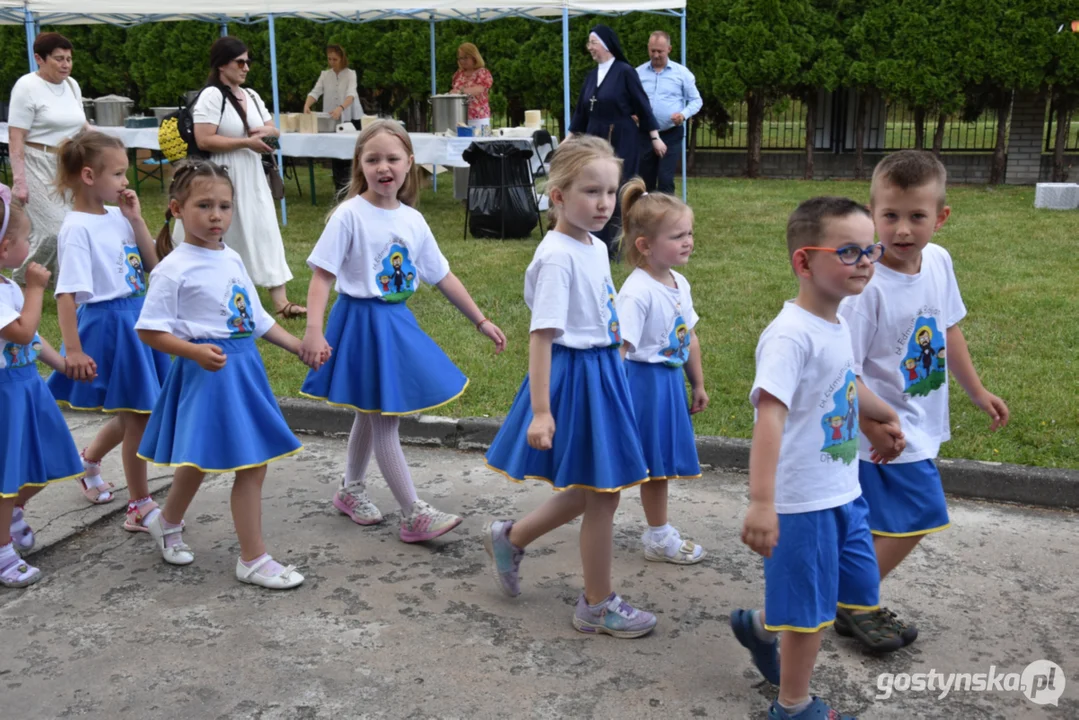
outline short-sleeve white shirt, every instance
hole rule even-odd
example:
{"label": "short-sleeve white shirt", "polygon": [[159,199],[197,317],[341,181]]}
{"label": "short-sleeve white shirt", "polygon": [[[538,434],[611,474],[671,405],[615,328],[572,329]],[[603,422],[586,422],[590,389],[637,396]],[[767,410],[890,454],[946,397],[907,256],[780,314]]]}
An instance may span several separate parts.
{"label": "short-sleeve white shirt", "polygon": [[48,83],[35,72],[22,76],[14,85],[10,94],[8,121],[10,127],[28,130],[26,141],[55,147],[81,130],[86,123],[81,90],[77,82],[70,77],[60,84]]}
{"label": "short-sleeve white shirt", "polygon": [[625,356],[630,360],[647,363],[661,363],[675,367],[683,366],[689,359],[691,333],[699,319],[694,309],[689,284],[685,277],[675,271],[670,271],[677,287],[671,288],[657,281],[643,269],[635,268],[618,292],[617,308],[623,340],[633,348]]}
{"label": "short-sleeve white shirt", "polygon": [[58,237],[59,269],[55,295],[74,293],[76,304],[94,303],[133,296],[144,296],[147,289],[147,280],[140,251],[131,224],[116,207],[106,207],[106,213],[101,215],[72,211],[67,214]]}
{"label": "short-sleeve white shirt", "polygon": [[[33,341],[28,345],[20,345],[0,338],[0,370],[25,366],[35,363],[42,346],[39,335],[35,333]],[[24,299],[20,288],[13,282],[0,278],[0,330],[20,318],[22,310]]]}

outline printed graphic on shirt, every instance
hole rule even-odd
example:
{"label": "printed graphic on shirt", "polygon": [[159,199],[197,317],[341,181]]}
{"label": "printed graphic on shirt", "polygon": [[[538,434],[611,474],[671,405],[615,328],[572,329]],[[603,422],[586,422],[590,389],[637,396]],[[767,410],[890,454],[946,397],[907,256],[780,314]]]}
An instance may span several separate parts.
{"label": "printed graphic on shirt", "polygon": [[[606,278],[603,283],[607,293],[606,311],[606,322],[608,333],[612,346],[619,347],[622,345],[622,340],[617,312],[615,308],[615,301],[616,297],[613,285],[609,278]],[[600,316],[604,316],[603,311]]]}
{"label": "printed graphic on shirt", "polygon": [[852,369],[847,369],[839,387],[832,395],[833,408],[822,416],[821,425],[824,435],[824,441],[821,451],[823,460],[837,460],[849,465],[858,457],[858,407],[856,377]]}
{"label": "printed graphic on shirt", "polygon": [[147,284],[140,252],[137,246],[124,246],[123,255],[120,261],[121,271],[125,272],[125,281],[132,292],[132,296],[138,297],[145,296],[147,289]]}
{"label": "printed graphic on shirt", "polygon": [[668,346],[659,352],[666,365],[672,367],[682,367],[688,360],[689,354],[690,338],[688,326],[683,317],[679,315],[675,319],[667,338]]}
{"label": "printed graphic on shirt", "polygon": [[251,309],[250,299],[245,287],[233,281],[227,302],[228,314],[229,315],[227,324],[232,338],[238,338],[250,337],[256,328]]}
{"label": "printed graphic on shirt", "polygon": [[904,380],[904,392],[911,397],[926,396],[946,384],[946,340],[934,317],[918,316],[913,324],[913,330],[909,337],[904,355],[899,368]]}
{"label": "printed graphic on shirt", "polygon": [[406,301],[415,291],[416,285],[417,271],[409,256],[409,249],[400,238],[395,237],[384,251],[380,261],[376,266],[376,283],[382,295],[381,300],[390,303],[398,303]]}
{"label": "printed graphic on shirt", "polygon": [[35,362],[42,348],[40,337],[36,335],[30,345],[21,345],[9,342],[4,344],[0,357],[0,369],[9,369],[27,366]]}

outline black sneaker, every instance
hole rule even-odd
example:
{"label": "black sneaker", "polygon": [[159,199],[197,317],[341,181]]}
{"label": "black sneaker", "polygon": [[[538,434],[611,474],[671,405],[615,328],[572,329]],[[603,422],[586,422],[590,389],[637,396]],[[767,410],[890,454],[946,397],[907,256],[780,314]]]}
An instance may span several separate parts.
{"label": "black sneaker", "polygon": [[868,649],[877,652],[892,652],[912,643],[917,637],[917,629],[912,626],[909,627],[899,621],[894,613],[882,607],[874,611],[862,612],[855,612],[842,608],[837,608],[836,618],[834,626],[838,634],[847,637],[854,637]]}

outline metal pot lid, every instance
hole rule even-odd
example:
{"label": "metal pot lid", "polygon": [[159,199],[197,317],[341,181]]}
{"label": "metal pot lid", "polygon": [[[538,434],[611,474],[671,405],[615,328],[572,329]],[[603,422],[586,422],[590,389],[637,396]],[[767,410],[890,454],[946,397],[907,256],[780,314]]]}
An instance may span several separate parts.
{"label": "metal pot lid", "polygon": [[129,103],[133,103],[132,99],[116,95],[108,95],[97,98],[92,102],[99,103],[106,102]]}

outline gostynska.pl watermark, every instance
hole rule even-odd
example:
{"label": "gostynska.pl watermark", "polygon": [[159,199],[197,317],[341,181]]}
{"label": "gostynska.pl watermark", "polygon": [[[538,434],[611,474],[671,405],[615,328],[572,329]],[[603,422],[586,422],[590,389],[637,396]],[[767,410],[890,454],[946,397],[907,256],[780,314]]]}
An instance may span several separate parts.
{"label": "gostynska.pl watermark", "polygon": [[932,668],[928,673],[881,673],[877,679],[877,700],[887,700],[896,693],[915,692],[933,692],[942,700],[952,692],[1020,692],[1033,704],[1042,705],[1050,704],[1057,706],[1065,687],[1065,676],[1059,665],[1047,660],[1038,660],[1031,663],[1021,672],[1000,672],[995,665],[990,667],[988,672],[972,673],[942,673]]}

